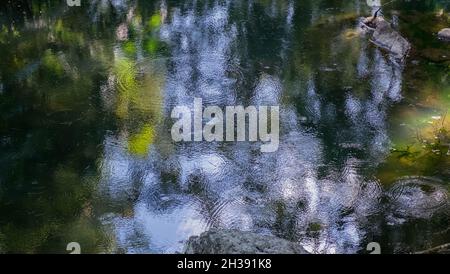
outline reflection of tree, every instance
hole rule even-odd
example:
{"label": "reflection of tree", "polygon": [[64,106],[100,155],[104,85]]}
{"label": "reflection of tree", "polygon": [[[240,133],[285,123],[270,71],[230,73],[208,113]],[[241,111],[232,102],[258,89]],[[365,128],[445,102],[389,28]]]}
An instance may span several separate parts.
{"label": "reflection of tree", "polygon": [[[0,222],[1,248],[7,252],[64,252],[68,242],[79,241],[85,253],[106,250],[107,239],[99,228],[92,209],[93,192],[98,182],[96,165],[106,123],[98,99],[97,88],[107,65],[105,61],[112,53],[106,51],[102,44],[86,38],[97,31],[104,32],[101,25],[78,24],[80,15],[59,17],[68,9],[61,8],[61,1],[20,1],[25,13],[26,21],[20,9],[10,8],[2,13],[3,25],[2,39],[0,46],[3,58],[0,68],[5,91],[2,95],[0,136],[2,141],[0,150],[1,172],[0,213],[3,217]],[[16,25],[7,25],[14,20]]]}

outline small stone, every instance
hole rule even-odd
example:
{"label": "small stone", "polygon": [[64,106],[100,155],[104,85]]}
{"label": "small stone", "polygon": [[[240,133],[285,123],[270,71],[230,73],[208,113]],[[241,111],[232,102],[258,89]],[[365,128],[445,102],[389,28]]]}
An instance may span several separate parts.
{"label": "small stone", "polygon": [[438,35],[439,39],[443,40],[448,41],[450,42],[450,28],[445,28],[441,30],[438,33]]}
{"label": "small stone", "polygon": [[300,116],[302,117],[299,117],[299,120],[302,122],[307,122],[308,120],[308,118],[304,116]]}

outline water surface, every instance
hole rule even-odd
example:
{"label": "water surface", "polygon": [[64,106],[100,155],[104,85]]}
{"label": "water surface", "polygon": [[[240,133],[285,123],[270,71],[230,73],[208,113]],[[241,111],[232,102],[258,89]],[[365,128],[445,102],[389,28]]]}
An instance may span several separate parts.
{"label": "water surface", "polygon": [[[80,242],[83,253],[180,253],[187,238],[212,228],[237,229],[278,236],[299,243],[312,253],[364,253],[368,242],[379,242],[384,253],[414,252],[449,242],[449,137],[450,81],[449,77],[450,46],[436,38],[435,33],[447,24],[447,1],[400,2],[384,7],[384,14],[414,46],[405,64],[400,64],[357,34],[358,18],[370,15],[373,10],[363,1],[292,1],[288,0],[196,1],[149,1],[93,0],[71,9],[62,1],[15,1],[0,8],[0,252],[66,253],[67,242]],[[259,143],[238,142],[216,143],[173,143],[170,134],[172,108],[179,105],[192,106],[195,97],[202,98],[205,105],[280,105],[280,147],[276,153],[261,153]]]}

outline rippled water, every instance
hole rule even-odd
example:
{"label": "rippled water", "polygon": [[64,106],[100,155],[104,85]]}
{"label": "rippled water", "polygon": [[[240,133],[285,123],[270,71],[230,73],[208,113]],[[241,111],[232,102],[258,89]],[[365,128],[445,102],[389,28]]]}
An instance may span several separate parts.
{"label": "rippled water", "polygon": [[[278,236],[299,243],[312,253],[364,253],[368,242],[380,242],[383,252],[412,252],[449,242],[449,156],[445,154],[450,140],[440,130],[448,125],[444,115],[450,108],[450,82],[445,54],[449,53],[450,47],[433,36],[443,22],[435,14],[441,9],[448,12],[443,0],[387,6],[384,11],[386,19],[398,21],[398,28],[412,43],[414,48],[406,63],[400,65],[357,33],[358,20],[372,12],[364,0],[339,3],[324,1],[136,1],[104,0],[85,3],[79,8],[69,8],[57,1],[30,1],[2,7],[0,42],[3,61],[0,68],[0,252],[64,252],[68,242],[80,242],[83,252],[179,253],[187,239],[211,228],[237,229]],[[173,143],[170,134],[172,108],[179,105],[192,106],[194,97],[202,97],[204,105],[280,105],[280,147],[276,153],[260,153],[260,143],[239,142],[211,143],[204,142]]]}

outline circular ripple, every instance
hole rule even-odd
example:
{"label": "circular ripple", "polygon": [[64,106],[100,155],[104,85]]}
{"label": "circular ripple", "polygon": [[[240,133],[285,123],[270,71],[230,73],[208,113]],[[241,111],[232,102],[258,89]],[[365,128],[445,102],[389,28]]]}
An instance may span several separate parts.
{"label": "circular ripple", "polygon": [[446,189],[440,185],[440,182],[434,179],[425,177],[407,177],[398,180],[388,193],[388,197],[390,201],[390,204],[394,214],[404,217],[419,218],[428,218],[437,212],[448,211],[448,193]]}

